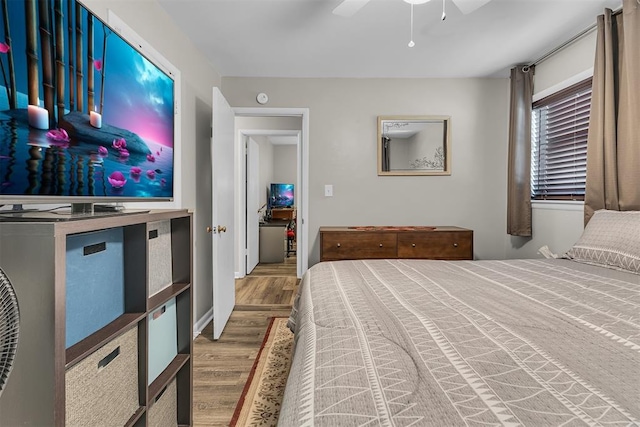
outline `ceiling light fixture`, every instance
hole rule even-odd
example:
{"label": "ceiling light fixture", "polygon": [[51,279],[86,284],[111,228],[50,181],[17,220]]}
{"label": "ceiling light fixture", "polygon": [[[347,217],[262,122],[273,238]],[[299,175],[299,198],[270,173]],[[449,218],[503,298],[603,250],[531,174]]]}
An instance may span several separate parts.
{"label": "ceiling light fixture", "polygon": [[423,4],[428,2],[431,0],[403,0],[407,3],[410,4],[411,8],[410,15],[410,42],[408,43],[408,47],[411,48],[415,46],[415,42],[413,40],[413,6],[416,5]]}
{"label": "ceiling light fixture", "polygon": [[411,9],[410,22],[410,42],[408,43],[408,47],[411,48],[415,46],[415,44],[413,40],[413,8],[414,4],[412,2],[410,5]]}
{"label": "ceiling light fixture", "polygon": [[[333,14],[344,17],[351,17],[368,3],[371,1],[369,0],[341,0],[341,3],[337,7],[333,9]],[[451,0],[454,5],[464,14],[468,14],[478,9],[491,1],[492,0]],[[415,42],[413,40],[413,6],[423,4],[432,0],[402,0],[411,5],[411,39],[408,45],[410,48],[415,46]],[[444,21],[447,17],[445,8],[446,0],[442,0],[442,10],[441,21]],[[636,1],[640,4],[640,0],[636,0]]]}

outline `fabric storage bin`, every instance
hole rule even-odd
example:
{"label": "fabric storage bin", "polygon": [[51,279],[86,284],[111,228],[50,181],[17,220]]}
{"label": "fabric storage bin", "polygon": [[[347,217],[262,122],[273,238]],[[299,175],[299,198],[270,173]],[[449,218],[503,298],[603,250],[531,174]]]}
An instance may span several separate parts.
{"label": "fabric storage bin", "polygon": [[149,222],[147,228],[148,232],[149,282],[149,296],[153,295],[172,284],[172,265],[171,242],[171,222],[167,220],[163,221]]}
{"label": "fabric storage bin", "polygon": [[67,426],[83,426],[124,425],[139,408],[138,371],[138,329],[137,325],[114,339],[84,359],[67,370],[65,376],[66,408],[65,417]]}
{"label": "fabric storage bin", "polygon": [[123,239],[124,233],[123,228],[113,228],[99,231],[67,236],[66,247],[66,336],[65,343],[67,348],[80,341],[108,324],[124,313],[125,308]]}
{"label": "fabric storage bin", "polygon": [[174,297],[153,311],[148,317],[148,384],[151,384],[173,360],[177,354],[177,335],[176,302]]}
{"label": "fabric storage bin", "polygon": [[153,403],[150,403],[150,407],[148,413],[148,425],[155,427],[173,427],[177,426],[177,389],[176,380],[175,377],[155,399]]}

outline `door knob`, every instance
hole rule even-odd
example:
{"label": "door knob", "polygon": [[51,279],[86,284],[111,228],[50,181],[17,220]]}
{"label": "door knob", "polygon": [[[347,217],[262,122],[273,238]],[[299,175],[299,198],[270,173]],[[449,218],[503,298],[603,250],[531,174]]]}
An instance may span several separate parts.
{"label": "door knob", "polygon": [[217,228],[218,233],[222,233],[227,231],[226,226],[220,226],[220,224]]}
{"label": "door knob", "polygon": [[206,232],[209,233],[210,233],[214,230],[213,229],[211,226],[207,226],[206,228]]}

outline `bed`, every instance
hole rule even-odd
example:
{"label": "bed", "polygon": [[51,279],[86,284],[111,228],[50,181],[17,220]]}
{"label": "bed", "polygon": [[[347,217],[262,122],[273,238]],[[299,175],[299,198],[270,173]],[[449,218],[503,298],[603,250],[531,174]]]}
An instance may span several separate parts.
{"label": "bed", "polygon": [[640,213],[597,212],[574,247],[561,259],[487,261],[371,260],[339,261],[316,264],[304,276],[288,323],[295,334],[294,355],[279,418],[280,426],[410,426],[479,426],[496,425],[517,426],[640,425]]}

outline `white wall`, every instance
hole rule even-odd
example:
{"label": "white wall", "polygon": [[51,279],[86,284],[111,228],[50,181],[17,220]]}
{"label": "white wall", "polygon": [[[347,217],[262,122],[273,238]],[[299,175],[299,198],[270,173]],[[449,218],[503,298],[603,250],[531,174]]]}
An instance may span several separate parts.
{"label": "white wall", "polygon": [[507,236],[509,240],[507,258],[539,258],[543,256],[537,252],[540,247],[546,245],[555,253],[560,255],[566,252],[577,241],[583,230],[583,204],[574,202],[555,203],[551,202],[534,202],[532,210],[532,226],[533,234],[532,238],[526,238]]}
{"label": "white wall", "polygon": [[220,77],[214,68],[177,27],[165,11],[154,1],[88,0],[83,0],[84,4],[107,23],[109,8],[124,22],[181,72],[181,131],[180,140],[182,151],[182,159],[181,163],[182,177],[181,187],[176,190],[180,192],[182,207],[194,210],[194,319],[199,319],[211,309],[212,302],[211,251],[211,239],[204,229],[209,225],[211,214],[211,173],[209,144],[211,115],[212,86],[220,86]]}
{"label": "white wall", "polygon": [[[553,253],[562,254],[568,250],[579,238],[584,228],[583,202],[564,202],[541,201],[533,203],[532,212],[532,226],[533,234],[532,238],[508,237],[507,248],[507,258],[522,258],[541,257],[536,251],[542,246],[547,244]],[[534,100],[547,95],[584,79],[592,74],[595,56],[596,34],[592,32],[549,58],[536,66],[534,81]]]}
{"label": "white wall", "polygon": [[255,136],[254,139],[258,142],[260,151],[259,168],[260,207],[261,206],[267,203],[268,198],[267,196],[270,184],[274,179],[274,147],[266,136]]}
{"label": "white wall", "polygon": [[[269,107],[310,108],[309,185],[309,264],[319,261],[318,227],[325,225],[374,225],[378,224],[457,225],[475,230],[475,255],[479,258],[503,258],[505,254],[507,132],[509,89],[508,79],[293,79],[224,77],[222,91],[233,107],[257,107],[256,93],[265,92],[269,95]],[[382,177],[377,176],[377,115],[447,115],[452,117],[452,176]],[[334,197],[324,198],[324,184],[334,184]]]}

